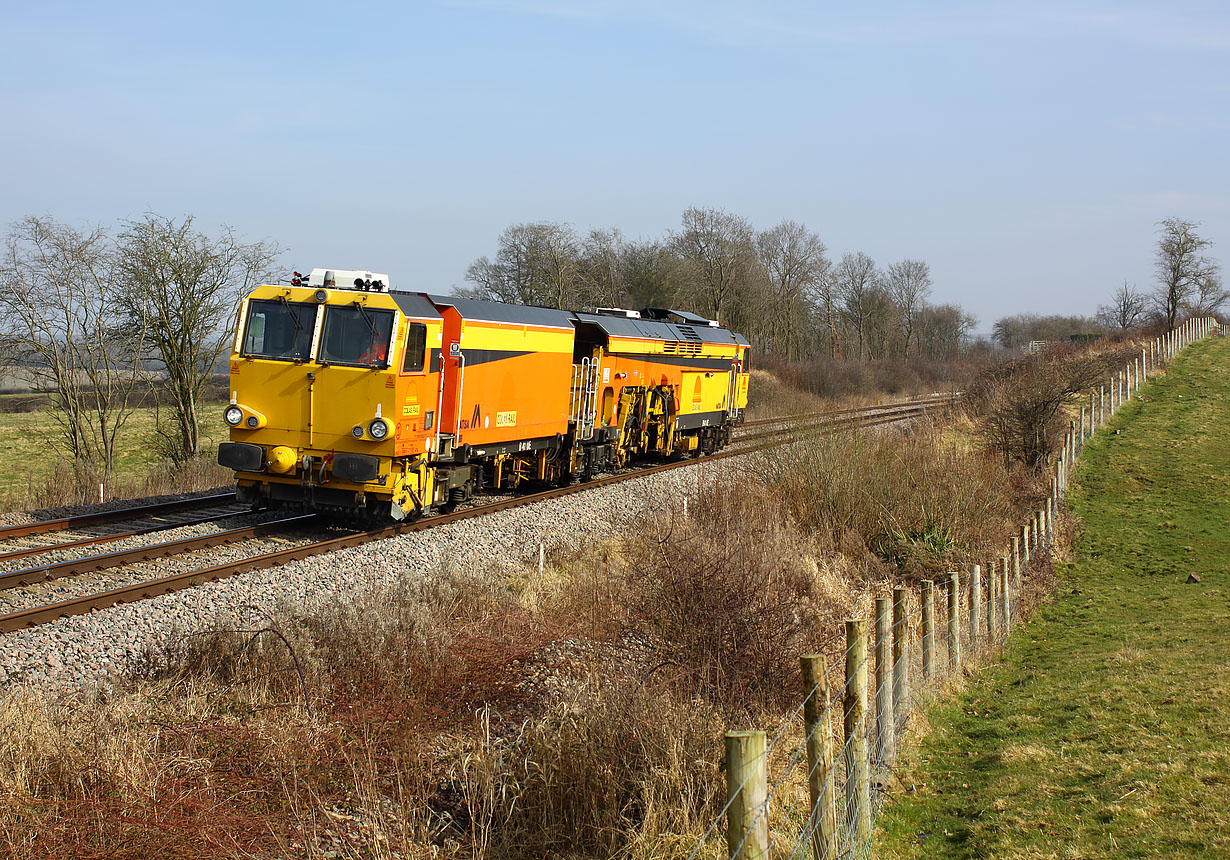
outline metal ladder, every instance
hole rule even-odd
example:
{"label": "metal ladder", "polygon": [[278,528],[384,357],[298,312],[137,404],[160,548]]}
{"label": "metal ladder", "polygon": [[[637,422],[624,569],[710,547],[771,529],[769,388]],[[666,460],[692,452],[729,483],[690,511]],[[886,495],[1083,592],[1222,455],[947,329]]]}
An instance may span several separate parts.
{"label": "metal ladder", "polygon": [[737,357],[732,363],[729,374],[729,380],[727,398],[727,416],[732,419],[736,417],[739,410],[737,403],[739,387],[739,363]]}
{"label": "metal ladder", "polygon": [[576,438],[583,441],[593,439],[596,413],[598,381],[600,370],[600,358],[583,358],[579,364],[573,364],[573,378],[569,414],[570,421],[576,425]]}

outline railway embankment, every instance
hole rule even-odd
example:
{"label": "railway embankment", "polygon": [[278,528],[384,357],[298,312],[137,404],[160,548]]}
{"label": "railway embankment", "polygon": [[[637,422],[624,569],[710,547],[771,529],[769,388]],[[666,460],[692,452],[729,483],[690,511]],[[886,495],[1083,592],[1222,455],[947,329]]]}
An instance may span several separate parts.
{"label": "railway embankment", "polygon": [[1046,857],[1226,857],[1230,850],[1230,557],[1230,339],[1216,338],[1193,345],[1167,374],[1152,381],[1086,447],[1069,489],[1068,504],[1078,526],[1070,558],[1056,565],[1060,581],[1056,598],[1010,640],[1002,662],[974,680],[961,696],[936,704],[928,714],[929,735],[901,764],[904,787],[885,807],[878,827],[878,856],[899,858]]}

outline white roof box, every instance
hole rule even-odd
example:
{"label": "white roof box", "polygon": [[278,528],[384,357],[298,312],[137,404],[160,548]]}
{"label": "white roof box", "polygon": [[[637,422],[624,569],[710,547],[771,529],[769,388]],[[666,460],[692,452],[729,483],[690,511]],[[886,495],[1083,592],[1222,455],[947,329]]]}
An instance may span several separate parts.
{"label": "white roof box", "polygon": [[311,271],[307,281],[306,286],[385,292],[389,290],[389,278],[387,274],[356,270],[348,270],[316,268]]}

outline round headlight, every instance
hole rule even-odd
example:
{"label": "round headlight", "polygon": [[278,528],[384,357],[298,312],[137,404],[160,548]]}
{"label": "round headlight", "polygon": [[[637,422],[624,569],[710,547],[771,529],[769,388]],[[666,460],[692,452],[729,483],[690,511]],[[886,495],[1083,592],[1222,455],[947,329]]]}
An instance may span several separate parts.
{"label": "round headlight", "polygon": [[382,419],[376,418],[369,424],[368,431],[373,439],[380,440],[386,438],[389,432],[389,425]]}
{"label": "round headlight", "polygon": [[259,424],[259,419],[254,415],[248,417],[246,421],[247,426],[252,429],[256,429]]}
{"label": "round headlight", "polygon": [[357,439],[363,438],[364,434],[364,429],[361,425],[357,425],[352,428],[352,435]]}
{"label": "round headlight", "polygon": [[224,419],[230,426],[235,427],[239,426],[243,419],[243,412],[238,406],[232,405],[227,407],[224,413]]}
{"label": "round headlight", "polygon": [[315,300],[319,303],[323,303],[327,301],[328,297],[328,292],[323,289],[317,289],[314,294]]}

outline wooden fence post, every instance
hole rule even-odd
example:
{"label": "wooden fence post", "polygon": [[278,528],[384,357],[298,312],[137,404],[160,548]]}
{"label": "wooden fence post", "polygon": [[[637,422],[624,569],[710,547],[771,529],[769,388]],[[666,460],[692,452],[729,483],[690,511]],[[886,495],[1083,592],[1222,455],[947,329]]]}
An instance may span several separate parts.
{"label": "wooden fence post", "polygon": [[996,623],[995,622],[996,592],[998,577],[998,571],[996,562],[993,558],[988,565],[987,588],[987,642],[990,647],[994,647]]}
{"label": "wooden fence post", "polygon": [[910,661],[909,646],[910,628],[908,614],[908,589],[904,587],[896,587],[893,596],[893,636],[892,640],[893,664],[893,703],[894,737],[904,727],[909,715],[909,665]]}
{"label": "wooden fence post", "polygon": [[1001,571],[1001,576],[1000,599],[1001,604],[1000,608],[1005,639],[1009,635],[1012,625],[1010,611],[1010,598],[1009,579],[1006,561]]}
{"label": "wooden fence post", "polygon": [[765,740],[765,731],[728,731],[725,736],[728,789],[727,834],[728,857],[743,860],[760,860],[768,854],[767,774]]}
{"label": "wooden fence post", "polygon": [[960,609],[960,584],[959,573],[951,572],[949,576],[947,597],[948,611],[947,621],[949,666],[952,673],[958,673],[961,668],[960,627],[959,621]]}
{"label": "wooden fence post", "polygon": [[838,851],[836,808],[836,779],[833,767],[834,758],[833,739],[830,723],[830,694],[824,657],[820,655],[804,655],[800,659],[805,691],[811,691],[804,704],[804,713],[809,774],[808,782],[810,795],[813,856],[816,860],[837,857]]}
{"label": "wooden fence post", "polygon": [[969,610],[970,615],[969,622],[971,655],[977,655],[981,620],[980,616],[982,599],[981,578],[981,565],[972,565]]}
{"label": "wooden fence post", "polygon": [[934,625],[933,580],[921,580],[920,585],[920,593],[922,608],[922,652],[921,669],[924,682],[930,680],[933,673],[934,645],[935,630]]}
{"label": "wooden fence post", "polygon": [[891,602],[889,598],[876,598],[875,603],[874,628],[875,632],[875,742],[873,753],[876,761],[882,763],[889,760],[893,738],[893,677],[891,661]]}
{"label": "wooden fence post", "polygon": [[1032,518],[1022,526],[1022,566],[1028,566],[1030,560],[1032,547],[1031,535],[1032,529]]}
{"label": "wooden fence post", "polygon": [[845,689],[843,695],[844,729],[844,745],[846,765],[846,781],[845,785],[847,836],[853,847],[869,844],[871,831],[870,802],[870,775],[865,733],[860,732],[867,711],[867,655],[866,624],[865,620],[846,620],[846,633]]}

